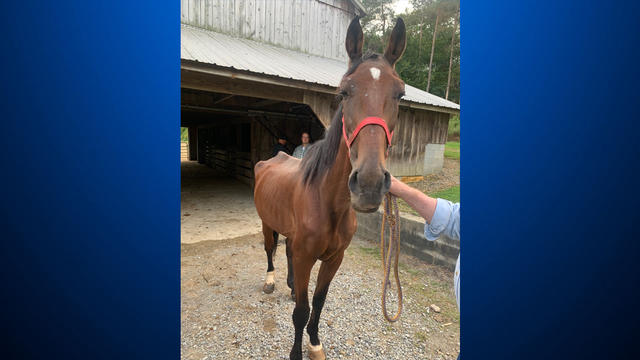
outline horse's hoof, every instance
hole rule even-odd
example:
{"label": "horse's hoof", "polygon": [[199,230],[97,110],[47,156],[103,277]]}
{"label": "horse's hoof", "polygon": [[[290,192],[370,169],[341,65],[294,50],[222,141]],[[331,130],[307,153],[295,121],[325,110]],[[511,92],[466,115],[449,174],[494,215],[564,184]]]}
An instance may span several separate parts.
{"label": "horse's hoof", "polygon": [[264,293],[269,294],[273,293],[275,286],[274,270],[267,272],[264,285],[263,288]]}
{"label": "horse's hoof", "polygon": [[311,344],[308,344],[308,348],[309,358],[312,360],[324,360],[326,359],[325,354],[323,350],[322,344],[315,346]]}
{"label": "horse's hoof", "polygon": [[269,294],[273,293],[275,287],[275,283],[271,283],[273,284],[264,284],[263,289],[263,291],[265,294]]}

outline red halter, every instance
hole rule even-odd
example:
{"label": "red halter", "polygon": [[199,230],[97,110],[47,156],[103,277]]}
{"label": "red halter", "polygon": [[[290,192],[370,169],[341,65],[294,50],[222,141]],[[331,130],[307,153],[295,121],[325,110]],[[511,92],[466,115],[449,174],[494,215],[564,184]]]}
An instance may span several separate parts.
{"label": "red halter", "polygon": [[388,127],[384,119],[377,117],[367,117],[361,121],[353,132],[349,137],[347,136],[346,129],[343,115],[342,120],[343,135],[347,145],[349,152],[350,157],[350,151],[351,145],[356,138],[359,133],[365,126],[370,125],[376,125],[380,126],[384,129],[387,141],[387,151],[391,144],[393,133],[389,131]]}

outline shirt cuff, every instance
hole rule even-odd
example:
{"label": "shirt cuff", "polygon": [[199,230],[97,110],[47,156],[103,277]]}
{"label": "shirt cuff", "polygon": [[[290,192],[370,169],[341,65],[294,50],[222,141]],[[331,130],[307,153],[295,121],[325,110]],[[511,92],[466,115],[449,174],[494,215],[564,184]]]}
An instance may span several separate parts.
{"label": "shirt cuff", "polygon": [[449,222],[452,211],[452,204],[450,201],[438,198],[435,211],[432,217],[431,223],[426,223],[424,232],[426,239],[430,241],[434,241],[439,238]]}

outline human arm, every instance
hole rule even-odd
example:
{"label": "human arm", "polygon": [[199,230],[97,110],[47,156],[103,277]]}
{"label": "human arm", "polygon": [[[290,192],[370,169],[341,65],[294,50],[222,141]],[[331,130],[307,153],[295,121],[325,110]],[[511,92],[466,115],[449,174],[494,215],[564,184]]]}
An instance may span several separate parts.
{"label": "human arm", "polygon": [[390,192],[394,195],[404,200],[412,208],[417,212],[429,223],[430,223],[436,208],[437,200],[402,182],[393,176],[391,176],[391,181]]}
{"label": "human arm", "polygon": [[406,202],[426,220],[425,229],[425,237],[432,241],[443,235],[452,239],[460,240],[460,204],[451,202],[447,200],[433,198],[403,183],[392,176],[390,191],[392,194],[401,198]]}

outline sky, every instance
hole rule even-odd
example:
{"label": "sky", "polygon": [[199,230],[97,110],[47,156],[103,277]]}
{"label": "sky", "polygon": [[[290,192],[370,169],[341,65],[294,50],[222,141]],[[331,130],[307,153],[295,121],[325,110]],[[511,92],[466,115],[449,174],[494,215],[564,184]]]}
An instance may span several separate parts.
{"label": "sky", "polygon": [[398,14],[404,13],[407,9],[413,9],[409,0],[397,0],[392,3],[392,9],[393,7],[395,13]]}

